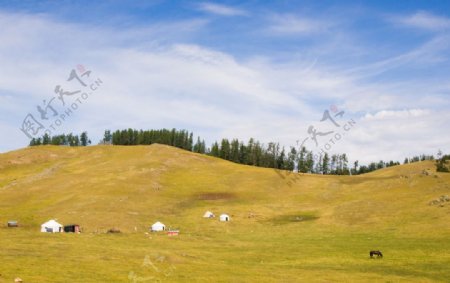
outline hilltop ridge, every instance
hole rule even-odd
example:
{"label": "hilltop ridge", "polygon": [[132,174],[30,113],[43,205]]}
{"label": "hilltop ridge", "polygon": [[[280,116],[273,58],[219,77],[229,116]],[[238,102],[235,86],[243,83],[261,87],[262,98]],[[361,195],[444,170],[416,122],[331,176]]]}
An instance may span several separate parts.
{"label": "hilltop ridge", "polygon": [[[210,206],[223,210],[234,211],[235,216],[244,218],[249,211],[267,218],[277,214],[281,207],[288,211],[303,210],[316,212],[320,217],[318,223],[333,225],[344,225],[385,224],[395,219],[388,214],[408,211],[409,213],[435,213],[439,220],[444,217],[440,211],[433,211],[426,203],[448,190],[448,175],[435,172],[433,163],[427,161],[387,168],[359,176],[326,176],[296,173],[236,164],[219,159],[178,149],[168,146],[155,144],[150,146],[98,146],[74,148],[53,146],[27,148],[0,155],[0,197],[10,205],[1,207],[3,217],[28,219],[27,225],[36,225],[45,219],[55,217],[63,221],[82,223],[87,230],[97,230],[117,226],[130,231],[137,227],[143,231],[151,219],[162,218],[174,219],[182,215],[193,216]],[[358,211],[358,216],[354,216],[352,210]]]}
{"label": "hilltop ridge", "polygon": [[[26,282],[67,282],[67,278],[75,278],[80,282],[128,282],[139,279],[176,282],[196,281],[209,282],[220,280],[228,282],[284,282],[288,281],[315,282],[389,281],[402,282],[438,282],[450,276],[449,270],[450,202],[444,196],[450,194],[450,174],[436,173],[432,162],[426,161],[387,168],[363,175],[345,176],[302,174],[237,164],[228,161],[167,146],[155,144],[150,146],[99,146],[79,147],[43,146],[22,149],[0,155],[0,222],[18,220],[19,228],[0,227],[1,252],[0,281],[4,278],[8,282],[19,276]],[[63,224],[80,224],[82,234],[49,234],[40,232],[40,224],[54,218]],[[163,233],[150,233],[149,226],[158,220],[168,227],[179,229],[180,236],[170,237]],[[205,211],[213,211],[216,215],[227,213],[231,218],[230,222],[219,222],[217,218],[207,219],[202,218]],[[383,260],[370,260],[368,250],[383,250]],[[107,234],[111,227],[123,233]]]}

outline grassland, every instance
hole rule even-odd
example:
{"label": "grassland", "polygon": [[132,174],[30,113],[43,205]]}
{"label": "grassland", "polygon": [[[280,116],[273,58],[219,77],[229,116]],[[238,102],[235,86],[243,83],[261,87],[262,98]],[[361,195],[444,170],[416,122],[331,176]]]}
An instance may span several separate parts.
{"label": "grassland", "polygon": [[[436,173],[430,161],[388,168],[360,176],[324,176],[290,173],[241,165],[160,145],[130,147],[102,146],[75,148],[46,146],[24,149],[0,155],[0,256],[0,282],[12,282],[16,276],[28,282],[311,282],[450,282],[450,202],[434,205],[428,203],[442,195],[450,195],[450,174]],[[39,232],[40,224],[55,217],[62,224],[78,223],[83,228],[83,234],[48,234]],[[175,238],[162,233],[148,233],[149,226],[157,220],[182,232]],[[207,209],[217,214],[224,212],[231,216],[231,222],[222,223],[216,219],[203,219],[202,215]],[[380,249],[384,255],[384,259],[370,259],[368,253],[372,249]],[[7,220],[18,220],[21,226],[17,228],[5,228]],[[107,235],[106,230],[115,227],[123,233]]]}

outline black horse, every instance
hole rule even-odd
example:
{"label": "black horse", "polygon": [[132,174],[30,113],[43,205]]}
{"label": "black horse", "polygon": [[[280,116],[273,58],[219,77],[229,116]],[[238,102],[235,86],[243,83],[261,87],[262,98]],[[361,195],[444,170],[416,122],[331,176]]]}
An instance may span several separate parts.
{"label": "black horse", "polygon": [[376,250],[376,251],[374,250],[372,251],[370,251],[370,256],[372,259],[375,254],[377,257],[383,257],[383,255],[381,251]]}

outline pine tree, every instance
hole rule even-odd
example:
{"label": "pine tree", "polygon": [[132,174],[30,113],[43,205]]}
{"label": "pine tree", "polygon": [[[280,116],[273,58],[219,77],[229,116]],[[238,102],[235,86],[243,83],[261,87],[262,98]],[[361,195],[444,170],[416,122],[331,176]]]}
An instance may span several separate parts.
{"label": "pine tree", "polygon": [[358,166],[359,162],[357,159],[354,163],[354,167],[353,174],[357,174],[358,172]]}
{"label": "pine tree", "polygon": [[377,165],[377,169],[381,169],[385,167],[385,163],[381,160],[380,160]]}
{"label": "pine tree", "polygon": [[218,157],[220,156],[219,147],[218,143],[216,142],[215,141],[211,148],[211,153],[210,151],[211,156]]}
{"label": "pine tree", "polygon": [[200,148],[200,153],[205,154],[206,152],[206,147],[205,142],[206,141],[202,140]]}
{"label": "pine tree", "polygon": [[319,156],[319,159],[315,165],[316,165],[315,168],[315,173],[319,174],[323,174],[323,157],[321,153]]}
{"label": "pine tree", "polygon": [[342,174],[348,175],[349,174],[348,165],[348,158],[346,154],[344,152],[342,155],[342,166],[343,166],[342,170]]}
{"label": "pine tree", "polygon": [[[287,160],[286,169],[289,170],[293,170],[295,169],[295,165],[297,157],[297,149],[296,151],[295,147],[291,147],[291,149],[288,155]],[[297,169],[298,171],[298,168]]]}
{"label": "pine tree", "polygon": [[239,141],[237,139],[233,139],[231,143],[230,156],[230,160],[234,162],[239,163]]}
{"label": "pine tree", "polygon": [[330,168],[331,174],[337,174],[337,168],[338,156],[335,154],[334,153],[331,157],[331,164]]}
{"label": "pine tree", "polygon": [[200,153],[201,153],[201,144],[200,137],[197,137],[197,141],[194,146],[193,148],[193,152]]}
{"label": "pine tree", "polygon": [[51,140],[49,135],[46,133],[45,133],[43,137],[42,142],[43,145],[47,145],[50,144]]}
{"label": "pine tree", "polygon": [[312,151],[308,151],[306,156],[306,160],[305,164],[306,172],[313,173],[314,165],[314,160]]}
{"label": "pine tree", "polygon": [[247,148],[242,141],[241,143],[240,141],[239,150],[239,163],[243,164],[247,164],[248,162],[247,157],[248,155]]}
{"label": "pine tree", "polygon": [[228,140],[229,139],[222,139],[220,148],[219,153],[219,157],[226,160],[230,160],[230,144]]}
{"label": "pine tree", "polygon": [[298,168],[299,172],[305,173],[309,171],[307,161],[307,157],[308,153],[306,149],[307,148],[303,146],[300,151],[299,155],[298,164]]}
{"label": "pine tree", "polygon": [[193,135],[192,131],[189,135],[187,147],[186,149],[190,151],[192,151],[193,145]]}
{"label": "pine tree", "polygon": [[325,152],[322,162],[322,168],[323,174],[329,174],[329,165],[330,159],[327,152],[326,154]]}
{"label": "pine tree", "polygon": [[87,146],[89,141],[88,137],[87,132],[82,132],[82,133],[80,137],[80,141],[82,146]]}

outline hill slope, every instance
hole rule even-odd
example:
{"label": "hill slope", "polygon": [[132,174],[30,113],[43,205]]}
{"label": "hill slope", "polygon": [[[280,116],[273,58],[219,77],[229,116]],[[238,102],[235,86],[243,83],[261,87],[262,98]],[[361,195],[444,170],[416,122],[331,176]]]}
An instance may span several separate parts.
{"label": "hill slope", "polygon": [[[80,282],[130,282],[144,280],[193,281],[256,281],[356,281],[388,278],[395,281],[438,281],[450,277],[450,272],[444,267],[450,263],[448,236],[450,236],[450,202],[428,203],[442,195],[450,195],[450,174],[436,173],[432,162],[422,162],[388,168],[360,176],[325,176],[291,173],[242,165],[161,145],[131,147],[103,146],[74,148],[49,146],[28,148],[0,155],[0,222],[16,219],[23,225],[17,229],[0,228],[0,239],[6,248],[1,251],[0,279],[22,276],[32,282],[66,282],[68,276],[81,276]],[[80,235],[49,235],[39,233],[39,225],[52,217],[63,223],[79,223],[85,232]],[[181,231],[180,237],[170,238],[162,234],[147,235],[148,227],[158,220]],[[233,221],[226,223],[201,218],[206,209],[218,214],[224,212],[230,214]],[[377,261],[367,259],[369,249],[383,249],[385,259]],[[119,235],[104,234],[111,227],[119,228],[123,233]],[[54,272],[46,275],[41,268],[49,264],[54,265]]]}

